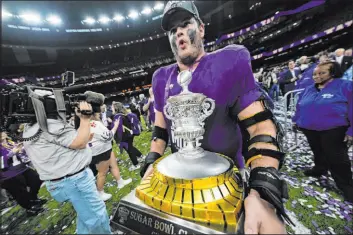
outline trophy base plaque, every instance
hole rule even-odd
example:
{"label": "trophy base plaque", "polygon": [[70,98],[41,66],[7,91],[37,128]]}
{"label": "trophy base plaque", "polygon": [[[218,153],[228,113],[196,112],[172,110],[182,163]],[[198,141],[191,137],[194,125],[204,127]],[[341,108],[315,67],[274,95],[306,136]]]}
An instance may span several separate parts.
{"label": "trophy base plaque", "polygon": [[[135,195],[135,189],[122,199],[121,199],[111,222],[112,231],[114,232],[118,230],[124,233],[139,234],[226,234],[212,229],[194,223],[162,212],[156,210],[142,203]],[[235,233],[235,231],[229,231],[229,233]]]}

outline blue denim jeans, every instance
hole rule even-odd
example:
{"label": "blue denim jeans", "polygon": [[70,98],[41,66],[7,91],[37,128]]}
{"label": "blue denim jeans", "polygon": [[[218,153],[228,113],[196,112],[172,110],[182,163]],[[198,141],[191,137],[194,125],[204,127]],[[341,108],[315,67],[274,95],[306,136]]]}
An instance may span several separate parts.
{"label": "blue denim jeans", "polygon": [[95,182],[95,179],[92,172],[88,167],[85,170],[73,176],[54,182],[47,181],[45,182],[47,189],[55,200],[59,202],[70,201],[77,213],[77,234],[111,234],[110,223],[105,204],[99,197]]}

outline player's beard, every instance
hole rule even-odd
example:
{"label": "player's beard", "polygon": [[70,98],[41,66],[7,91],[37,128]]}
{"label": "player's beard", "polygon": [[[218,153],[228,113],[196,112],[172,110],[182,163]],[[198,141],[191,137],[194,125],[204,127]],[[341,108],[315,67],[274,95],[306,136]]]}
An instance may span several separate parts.
{"label": "player's beard", "polygon": [[201,39],[197,37],[196,30],[197,29],[188,29],[187,34],[189,38],[190,44],[189,46],[191,47],[189,50],[193,51],[188,55],[180,57],[178,53],[178,48],[176,44],[176,37],[174,34],[171,38],[171,47],[175,58],[183,64],[189,66],[193,65],[198,57],[202,47],[202,43]]}

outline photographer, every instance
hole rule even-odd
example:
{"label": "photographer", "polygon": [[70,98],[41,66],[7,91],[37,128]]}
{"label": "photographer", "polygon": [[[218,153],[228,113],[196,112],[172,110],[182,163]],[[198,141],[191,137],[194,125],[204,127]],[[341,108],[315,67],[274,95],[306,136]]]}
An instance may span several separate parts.
{"label": "photographer", "polygon": [[[37,135],[40,128],[42,131],[38,137],[24,143],[25,149],[40,177],[45,183],[48,190],[54,199],[59,202],[70,201],[77,213],[77,234],[109,234],[111,233],[107,211],[104,203],[100,198],[95,183],[95,179],[92,172],[88,167],[92,159],[92,153],[88,145],[90,134],[90,121],[92,109],[91,105],[86,102],[80,102],[79,107],[80,113],[76,112],[81,122],[77,131],[64,120],[62,118],[63,114],[58,112],[57,104],[63,99],[62,95],[58,98],[55,93],[42,90],[36,90],[29,93],[35,110],[37,119],[36,123],[32,125],[26,125],[24,130],[23,137],[28,138]],[[46,125],[43,125],[42,119],[43,115],[45,118]]]}

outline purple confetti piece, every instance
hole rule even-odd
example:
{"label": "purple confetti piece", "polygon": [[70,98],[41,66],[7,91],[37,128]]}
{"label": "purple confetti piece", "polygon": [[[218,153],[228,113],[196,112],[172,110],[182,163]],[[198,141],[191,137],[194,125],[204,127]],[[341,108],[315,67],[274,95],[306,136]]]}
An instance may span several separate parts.
{"label": "purple confetti piece", "polygon": [[346,230],[347,231],[350,233],[353,233],[352,228],[351,230],[348,226],[344,226],[344,227]]}
{"label": "purple confetti piece", "polygon": [[312,223],[315,227],[316,228],[318,228],[319,227],[317,223],[313,220],[311,221]]}

